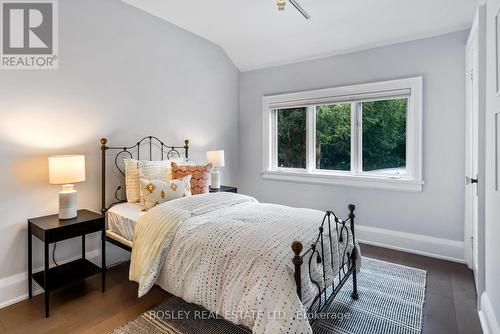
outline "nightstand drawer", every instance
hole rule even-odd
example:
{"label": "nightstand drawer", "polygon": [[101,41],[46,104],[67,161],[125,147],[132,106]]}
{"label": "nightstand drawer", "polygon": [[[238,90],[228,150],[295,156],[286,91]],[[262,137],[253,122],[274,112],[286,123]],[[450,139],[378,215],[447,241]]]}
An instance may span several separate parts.
{"label": "nightstand drawer", "polygon": [[91,221],[74,225],[61,227],[56,229],[46,231],[46,242],[51,243],[68,239],[91,233],[102,231],[104,223],[104,220],[94,220],[96,221]]}

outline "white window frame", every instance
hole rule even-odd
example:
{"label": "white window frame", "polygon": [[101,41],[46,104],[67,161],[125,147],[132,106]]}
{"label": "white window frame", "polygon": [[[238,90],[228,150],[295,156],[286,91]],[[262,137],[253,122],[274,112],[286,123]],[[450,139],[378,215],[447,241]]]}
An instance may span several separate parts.
{"label": "white window frame", "polygon": [[[261,175],[266,179],[295,182],[325,184],[352,186],[416,192],[421,191],[423,186],[422,167],[422,134],[423,80],[421,76],[403,79],[340,87],[267,96],[262,97],[263,127],[263,163]],[[351,113],[360,117],[362,113],[352,109],[361,107],[359,101],[369,101],[403,97],[408,98],[408,103],[406,129],[406,175],[384,175],[379,173],[319,170],[315,169],[315,119],[316,115],[315,106],[319,105],[339,103],[352,103]],[[277,128],[276,109],[289,108],[294,107],[307,107],[306,169],[282,168],[277,166]],[[355,170],[361,171],[362,162],[359,141],[362,141],[361,120],[351,116],[351,126],[357,130],[352,133],[356,134],[351,140],[351,165],[356,166]]]}

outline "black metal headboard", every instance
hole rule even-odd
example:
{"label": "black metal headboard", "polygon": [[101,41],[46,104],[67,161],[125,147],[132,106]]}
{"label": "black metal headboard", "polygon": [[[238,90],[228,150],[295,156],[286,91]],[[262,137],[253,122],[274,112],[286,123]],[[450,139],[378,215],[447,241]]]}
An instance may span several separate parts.
{"label": "black metal headboard", "polygon": [[[189,140],[184,140],[185,146],[174,146],[166,144],[155,136],[147,136],[138,141],[135,145],[129,146],[115,147],[107,146],[108,140],[105,138],[100,138],[102,159],[101,182],[102,191],[101,194],[101,211],[103,214],[110,208],[106,206],[106,152],[109,150],[115,151],[114,163],[116,168],[123,177],[125,177],[125,172],[119,167],[119,157],[123,154],[127,155],[131,158],[134,158],[134,152],[136,152],[136,159],[140,161],[141,155],[141,146],[146,146],[149,150],[149,157],[145,158],[148,160],[153,160],[153,148],[160,150],[161,161],[166,157],[168,159],[175,157],[181,158],[181,155],[178,149],[184,149],[184,155],[186,159],[188,158],[189,146]],[[109,206],[119,203],[126,202],[118,197],[118,193],[121,189],[121,186],[118,186],[114,195],[116,201]]]}

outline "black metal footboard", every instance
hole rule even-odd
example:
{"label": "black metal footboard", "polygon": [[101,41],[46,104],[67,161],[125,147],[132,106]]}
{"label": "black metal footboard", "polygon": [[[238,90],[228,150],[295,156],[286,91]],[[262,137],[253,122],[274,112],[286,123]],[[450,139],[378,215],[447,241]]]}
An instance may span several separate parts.
{"label": "black metal footboard", "polygon": [[[355,206],[351,204],[348,206],[349,214],[347,219],[340,219],[332,211],[327,211],[320,226],[318,235],[314,243],[303,253],[303,244],[298,241],[293,242],[291,248],[295,255],[292,261],[295,267],[295,280],[297,287],[297,294],[302,301],[302,280],[301,275],[302,265],[305,261],[309,276],[313,284],[316,285],[318,292],[308,310],[308,313],[321,313],[332,301],[351,275],[353,280],[353,290],[351,294],[352,298],[358,299],[356,269],[356,263],[358,256],[358,252],[355,246],[350,253],[348,250],[352,236],[352,245],[356,245],[355,241],[354,214]],[[334,274],[338,270],[337,276],[330,285],[327,281],[327,267],[328,265]],[[320,264],[320,277],[313,277],[311,270],[313,262]],[[330,251],[330,261],[326,261],[325,252]],[[329,243],[329,248],[326,249],[325,241]],[[334,228],[331,221],[332,216],[335,224]],[[338,254],[333,253],[337,248]],[[334,261],[334,257],[337,257],[338,261]]]}

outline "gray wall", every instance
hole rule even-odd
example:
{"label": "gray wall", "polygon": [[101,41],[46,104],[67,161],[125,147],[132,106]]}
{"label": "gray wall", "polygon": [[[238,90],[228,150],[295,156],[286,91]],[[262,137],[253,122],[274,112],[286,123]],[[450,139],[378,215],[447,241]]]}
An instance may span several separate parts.
{"label": "gray wall", "polygon": [[[212,149],[224,149],[226,153],[226,167],[222,173],[223,182],[237,185],[238,157],[238,110],[239,72],[221,49],[213,44],[166,22],[116,0],[67,0],[59,2],[59,32],[60,58],[59,69],[54,71],[1,71],[0,78],[0,206],[0,293],[6,282],[1,279],[27,271],[26,218],[57,212],[59,186],[48,185],[47,156],[55,154],[82,153],[86,155],[87,181],[76,186],[79,194],[79,207],[100,210],[100,153],[99,138],[105,136],[114,144],[121,145],[133,143],[142,136],[152,134],[164,138],[168,143],[183,144],[185,137],[191,140],[191,157],[196,161],[205,162],[205,151]],[[56,255],[59,260],[78,254],[80,243],[76,239],[58,244]],[[36,267],[41,264],[42,243],[35,241]],[[88,250],[96,249],[97,237],[89,238]]]}
{"label": "gray wall", "polygon": [[[418,234],[462,242],[464,237],[464,138],[465,88],[464,79],[466,30],[441,36],[312,61],[242,73],[240,83],[240,189],[262,201],[279,203],[294,206],[336,210],[346,213],[346,205],[351,202],[357,204],[358,223],[366,226]],[[266,95],[401,78],[423,76],[424,80],[423,141],[423,172],[425,184],[422,192],[412,193],[348,187],[305,184],[265,180],[260,177],[262,162],[262,123],[261,96]]]}

